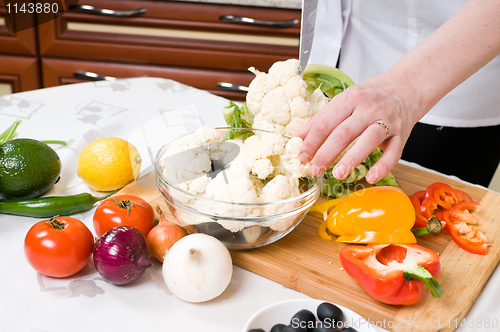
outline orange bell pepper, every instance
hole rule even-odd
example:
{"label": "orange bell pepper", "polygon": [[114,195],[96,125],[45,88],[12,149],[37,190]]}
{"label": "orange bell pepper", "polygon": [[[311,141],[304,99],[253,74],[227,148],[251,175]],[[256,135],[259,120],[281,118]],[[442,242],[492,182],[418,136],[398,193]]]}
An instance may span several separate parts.
{"label": "orange bell pepper", "polygon": [[365,246],[346,246],[340,250],[340,261],[347,274],[353,278],[375,299],[386,304],[397,305],[410,305],[419,301],[423,292],[423,285],[427,286],[435,298],[443,295],[443,289],[436,279],[440,271],[440,262],[438,254],[431,250],[415,244],[369,244]]}
{"label": "orange bell pepper", "polygon": [[401,189],[393,187],[382,186],[380,187],[370,187],[356,192],[343,199],[340,203],[331,210],[327,218],[328,230],[332,233],[339,236],[336,241],[356,243],[415,243],[416,239],[411,230],[415,222],[415,215],[413,206],[408,197]]}

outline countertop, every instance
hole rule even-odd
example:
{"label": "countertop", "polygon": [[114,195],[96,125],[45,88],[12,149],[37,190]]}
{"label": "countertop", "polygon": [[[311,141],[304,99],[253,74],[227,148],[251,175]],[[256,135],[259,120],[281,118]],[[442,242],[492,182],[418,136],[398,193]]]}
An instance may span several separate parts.
{"label": "countertop", "polygon": [[[103,281],[91,262],[80,272],[68,278],[56,279],[39,275],[26,261],[23,250],[24,239],[31,226],[40,219],[0,214],[0,241],[3,253],[0,263],[1,270],[0,277],[0,319],[2,331],[62,332],[115,331],[127,332],[144,331],[193,331],[241,332],[246,322],[255,312],[268,305],[288,299],[309,299],[310,297],[235,266],[232,279],[226,291],[214,300],[199,304],[186,303],[173,296],[164,283],[161,272],[161,266],[157,261],[138,281],[126,286],[116,286]],[[47,195],[67,195],[91,191],[76,174],[76,163],[79,153],[85,145],[98,138],[112,136],[126,139],[138,148],[143,158],[142,174],[150,173],[154,154],[161,145],[182,134],[192,131],[201,125],[218,126],[225,125],[221,111],[228,100],[174,81],[157,78],[133,78],[111,82],[105,81],[69,85],[9,95],[0,98],[0,133],[18,119],[23,120],[18,129],[18,137],[27,137],[40,140],[65,140],[68,146],[54,146],[62,161],[61,179]],[[500,271],[496,268],[457,332],[499,331],[500,310],[497,303],[500,296]],[[94,209],[74,215],[92,229]],[[385,330],[375,327],[378,332]]]}

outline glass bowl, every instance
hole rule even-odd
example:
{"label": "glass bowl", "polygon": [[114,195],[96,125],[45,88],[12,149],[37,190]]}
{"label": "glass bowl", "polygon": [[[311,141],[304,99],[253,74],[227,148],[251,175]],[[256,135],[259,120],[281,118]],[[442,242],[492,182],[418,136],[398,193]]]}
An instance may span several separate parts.
{"label": "glass bowl", "polygon": [[[204,233],[215,237],[223,243],[228,249],[249,249],[263,246],[275,242],[290,232],[303,220],[309,209],[316,201],[319,196],[320,177],[312,177],[307,180],[299,179],[299,195],[288,199],[264,203],[237,203],[218,200],[202,196],[186,190],[180,184],[168,179],[164,172],[171,164],[166,158],[172,157],[167,152],[174,145],[194,134],[190,133],[179,137],[165,145],[158,151],[154,161],[156,181],[159,190],[166,201],[172,214],[180,225],[190,233]],[[241,133],[256,135],[262,135],[269,134],[269,132],[255,129],[236,129]],[[214,128],[224,136],[228,130],[236,130],[229,128]],[[286,142],[289,138],[283,136]]]}

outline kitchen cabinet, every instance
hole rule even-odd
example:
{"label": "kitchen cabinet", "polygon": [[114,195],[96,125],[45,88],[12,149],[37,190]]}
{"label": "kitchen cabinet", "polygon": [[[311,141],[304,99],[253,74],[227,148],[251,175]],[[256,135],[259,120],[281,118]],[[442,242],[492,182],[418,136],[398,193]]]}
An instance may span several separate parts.
{"label": "kitchen cabinet", "polygon": [[[7,94],[36,89],[41,88],[36,42],[36,34],[35,27],[14,33],[12,32],[9,24],[16,24],[19,22],[9,22],[7,12],[4,1],[0,0],[0,96]],[[27,16],[25,20],[34,20],[34,16]]]}
{"label": "kitchen cabinet", "polygon": [[247,69],[252,66],[265,72],[274,62],[299,56],[300,10],[279,8],[176,1],[85,0],[79,2],[79,6],[70,7],[67,13],[38,27],[39,46],[44,87],[81,81],[73,77],[76,72],[92,72],[96,74],[119,77],[142,76],[146,75],[168,78],[235,100],[244,100],[245,88],[254,76]]}
{"label": "kitchen cabinet", "polygon": [[194,86],[212,93],[220,95],[232,100],[242,100],[244,97],[244,92],[221,90],[224,87],[218,87],[221,82],[233,82],[234,85],[238,84],[243,86],[249,82],[254,76],[251,72],[246,72],[193,68],[163,66],[123,63],[113,63],[83,60],[73,60],[50,58],[42,58],[43,86],[48,87],[88,81],[89,80],[112,80],[116,78],[125,78],[143,76],[169,78],[191,86]]}
{"label": "kitchen cabinet", "polygon": [[10,56],[0,55],[0,87],[1,95],[32,90],[40,88],[38,60],[34,57],[30,57]]}

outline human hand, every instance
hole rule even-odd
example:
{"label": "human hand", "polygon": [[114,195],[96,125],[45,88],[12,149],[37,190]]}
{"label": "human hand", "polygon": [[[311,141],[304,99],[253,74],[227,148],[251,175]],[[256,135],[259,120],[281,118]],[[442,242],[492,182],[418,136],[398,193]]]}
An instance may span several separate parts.
{"label": "human hand", "polygon": [[416,94],[409,83],[389,72],[369,79],[350,87],[340,94],[334,97],[327,106],[315,115],[297,135],[304,140],[300,152],[300,160],[304,162],[311,161],[310,171],[312,175],[320,176],[345,148],[357,138],[355,143],[334,167],[333,174],[339,180],[346,178],[378,145],[383,151],[383,155],[369,171],[365,177],[366,181],[373,184],[386,176],[397,163],[401,156],[403,148],[415,123],[424,115],[426,110],[419,106],[421,98]]}

